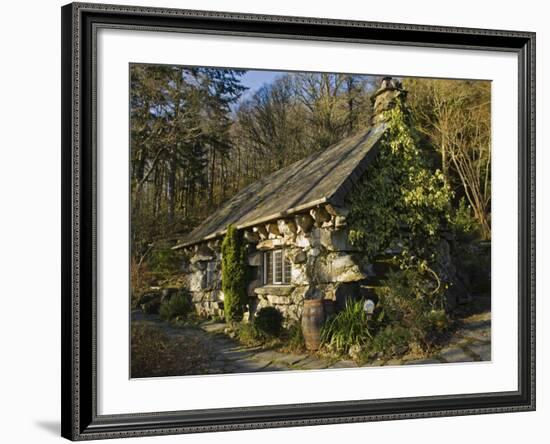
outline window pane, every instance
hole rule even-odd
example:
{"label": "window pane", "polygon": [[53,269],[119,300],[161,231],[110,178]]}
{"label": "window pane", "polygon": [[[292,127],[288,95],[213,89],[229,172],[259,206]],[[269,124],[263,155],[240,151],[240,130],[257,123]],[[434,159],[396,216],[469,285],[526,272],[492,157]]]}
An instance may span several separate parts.
{"label": "window pane", "polygon": [[274,269],[274,282],[277,283],[282,283],[282,250],[277,250],[273,252],[275,266]]}
{"label": "window pane", "polygon": [[287,256],[287,252],[285,250],[284,252],[284,276],[283,282],[286,283],[290,283],[291,271],[291,263]]}
{"label": "window pane", "polygon": [[265,261],[264,261],[266,268],[266,275],[265,273],[266,279],[265,284],[269,284],[273,283],[273,267],[272,256],[272,252],[266,252],[264,253],[265,257]]}

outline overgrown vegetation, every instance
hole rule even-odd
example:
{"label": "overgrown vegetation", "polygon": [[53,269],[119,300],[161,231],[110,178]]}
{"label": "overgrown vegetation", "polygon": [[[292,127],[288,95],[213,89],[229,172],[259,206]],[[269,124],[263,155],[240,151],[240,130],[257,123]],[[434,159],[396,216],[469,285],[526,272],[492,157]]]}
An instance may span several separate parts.
{"label": "overgrown vegetation", "polygon": [[471,207],[467,204],[466,200],[463,196],[459,201],[459,202],[450,221],[455,235],[457,237],[461,240],[469,241],[476,237],[479,226],[476,222],[475,218],[472,215]]}
{"label": "overgrown vegetation", "polygon": [[224,293],[224,313],[226,321],[230,322],[235,321],[241,321],[244,309],[248,301],[247,292],[247,283],[248,269],[246,261],[246,247],[243,241],[242,232],[236,229],[233,225],[229,225],[221,247],[222,255],[222,289]]}
{"label": "overgrown vegetation", "polygon": [[243,344],[249,346],[261,345],[265,342],[265,338],[262,338],[252,323],[248,322],[249,323],[242,323],[236,324],[232,327],[236,330],[235,331],[237,339]]}
{"label": "overgrown vegetation", "polygon": [[[434,332],[442,331],[449,325],[445,308],[445,293],[451,282],[444,282],[438,271],[439,247],[444,233],[454,228],[463,232],[472,231],[474,227],[464,202],[454,211],[452,205],[453,194],[447,181],[441,170],[432,168],[419,146],[419,137],[413,132],[410,111],[399,97],[394,108],[386,112],[388,129],[375,162],[369,167],[357,193],[350,195],[350,242],[360,248],[372,262],[383,254],[394,254],[390,261],[392,265],[376,291],[378,298],[377,310],[370,329],[358,305],[342,312],[342,322],[335,324],[334,320],[326,325],[325,342],[337,344],[336,349],[346,351],[353,345],[359,345],[369,354],[383,353],[386,357],[411,347],[426,350],[430,348]],[[344,334],[353,325],[357,325],[355,334]],[[357,333],[361,324],[364,330],[361,334]],[[344,321],[344,316],[351,318]]]}
{"label": "overgrown vegetation", "polygon": [[165,241],[159,241],[150,244],[144,251],[142,256],[133,251],[130,263],[130,274],[132,294],[132,298],[134,301],[138,299],[145,293],[149,292],[152,287],[166,288],[167,287],[177,287],[181,286],[179,281],[182,258],[181,253],[171,249],[172,243]]}
{"label": "overgrown vegetation", "polygon": [[376,358],[390,358],[400,356],[409,351],[411,344],[411,334],[407,328],[397,323],[391,323],[380,327],[373,339],[367,343],[361,353],[360,357],[366,361]]}
{"label": "overgrown vegetation", "polygon": [[184,320],[193,310],[193,306],[191,301],[191,297],[188,290],[184,288],[181,288],[167,300],[160,305],[159,313],[162,320]]}
{"label": "overgrown vegetation", "polygon": [[[397,271],[390,271],[380,287],[376,291],[379,298],[378,309],[378,316],[379,328],[387,334],[391,331],[396,332],[401,339],[407,337],[410,344],[417,346],[422,350],[427,350],[431,347],[435,334],[443,331],[449,326],[449,320],[445,310],[444,290],[441,286],[434,283],[432,272],[424,267],[416,265]],[[407,332],[405,336],[403,329]]]}
{"label": "overgrown vegetation", "polygon": [[350,195],[349,202],[351,210],[349,219],[350,227],[350,242],[359,247],[371,259],[389,249],[402,251],[405,257],[416,257],[433,261],[435,245],[441,238],[441,231],[446,221],[450,218],[452,193],[446,180],[440,170],[430,171],[415,139],[415,135],[411,128],[410,115],[404,103],[398,97],[396,106],[388,112],[388,127],[383,140],[379,144],[379,151],[375,160],[369,167],[357,191]]}
{"label": "overgrown vegetation", "polygon": [[323,344],[335,353],[346,354],[354,347],[358,347],[364,359],[399,356],[411,350],[422,353],[430,350],[439,334],[449,327],[449,318],[444,307],[443,289],[434,284],[432,272],[420,266],[417,265],[389,272],[376,291],[378,301],[375,311],[370,318],[364,310],[364,299],[347,301],[344,309],[326,322],[322,329],[321,336]]}

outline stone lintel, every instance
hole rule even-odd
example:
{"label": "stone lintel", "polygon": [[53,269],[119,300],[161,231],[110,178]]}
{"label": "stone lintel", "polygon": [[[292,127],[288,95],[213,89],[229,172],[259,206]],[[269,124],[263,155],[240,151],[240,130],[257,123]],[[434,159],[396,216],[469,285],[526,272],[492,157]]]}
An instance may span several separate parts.
{"label": "stone lintel", "polygon": [[257,250],[263,251],[272,249],[278,247],[280,247],[284,245],[284,243],[283,239],[279,238],[275,238],[273,239],[269,239],[261,241],[256,245]]}
{"label": "stone lintel", "polygon": [[254,293],[261,295],[289,296],[294,290],[295,286],[291,285],[265,285],[254,289]]}

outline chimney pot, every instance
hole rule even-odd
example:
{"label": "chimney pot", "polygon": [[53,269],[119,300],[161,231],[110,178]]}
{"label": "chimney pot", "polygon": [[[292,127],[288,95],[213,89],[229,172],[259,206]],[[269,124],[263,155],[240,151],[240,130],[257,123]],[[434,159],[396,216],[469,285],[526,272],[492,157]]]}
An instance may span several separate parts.
{"label": "chimney pot", "polygon": [[402,83],[398,80],[391,77],[384,77],[381,82],[379,89],[375,92],[371,98],[373,105],[373,115],[371,121],[372,125],[385,121],[384,113],[389,110],[395,107],[397,102],[398,98],[405,98],[407,93],[402,87]]}

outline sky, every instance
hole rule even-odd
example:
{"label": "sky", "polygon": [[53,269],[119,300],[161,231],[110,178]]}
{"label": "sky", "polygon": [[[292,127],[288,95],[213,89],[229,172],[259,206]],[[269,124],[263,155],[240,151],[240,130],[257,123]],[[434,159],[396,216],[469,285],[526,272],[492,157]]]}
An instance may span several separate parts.
{"label": "sky", "polygon": [[285,74],[285,71],[274,71],[254,70],[250,70],[245,73],[241,78],[241,83],[249,89],[245,92],[241,98],[241,101],[249,98],[259,89],[265,84],[272,83],[276,78]]}
{"label": "sky", "polygon": [[288,71],[253,70],[248,70],[241,78],[242,85],[249,88],[241,97],[238,103],[233,106],[235,110],[238,104],[252,97],[263,85],[272,83],[275,79],[288,73]]}

